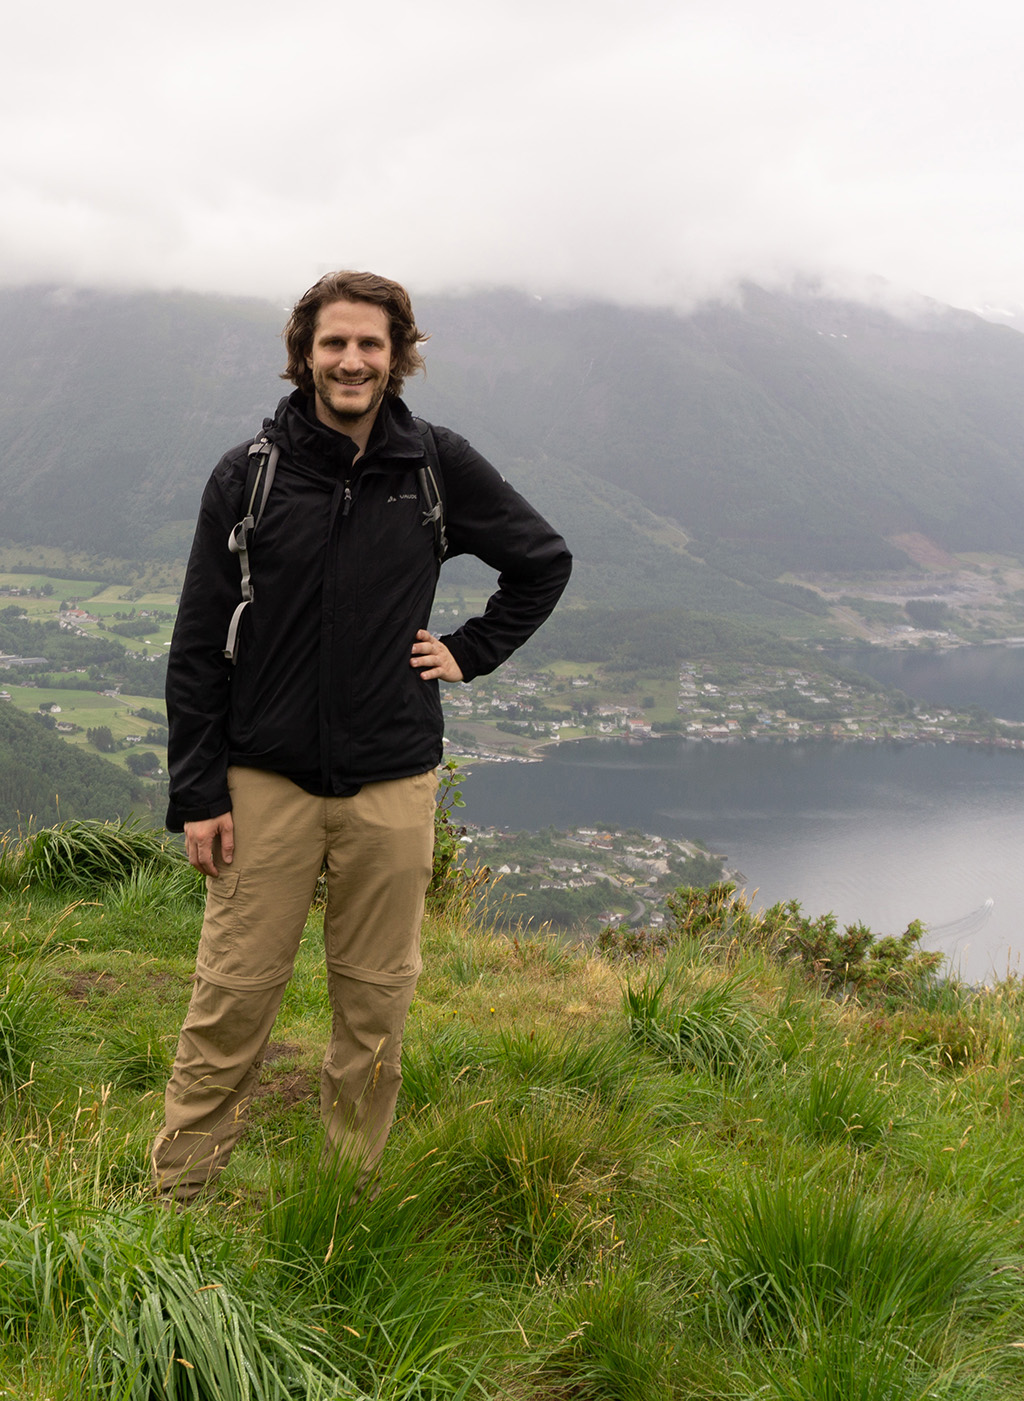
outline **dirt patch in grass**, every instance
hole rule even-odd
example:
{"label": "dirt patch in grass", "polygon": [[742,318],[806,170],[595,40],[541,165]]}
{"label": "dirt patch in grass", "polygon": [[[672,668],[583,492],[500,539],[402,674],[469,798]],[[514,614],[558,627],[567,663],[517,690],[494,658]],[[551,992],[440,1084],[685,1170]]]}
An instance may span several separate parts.
{"label": "dirt patch in grass", "polygon": [[109,972],[99,971],[76,973],[70,978],[67,989],[67,996],[77,1002],[86,1002],[94,992],[109,994],[118,990],[121,985]]}
{"label": "dirt patch in grass", "polygon": [[293,1059],[301,1054],[302,1048],[296,1044],[271,1042],[267,1048],[264,1059],[264,1068],[260,1083],[253,1092],[255,1100],[276,1101],[283,1109],[312,1099],[319,1095],[319,1077],[313,1070],[303,1067],[275,1072],[267,1069],[277,1062]]}
{"label": "dirt patch in grass", "polygon": [[171,972],[160,972],[146,975],[146,983],[152,989],[157,990],[169,987],[178,988],[193,981],[193,977]]}
{"label": "dirt patch in grass", "polygon": [[253,1092],[253,1100],[267,1102],[274,1101],[285,1109],[318,1098],[319,1092],[319,1077],[310,1069],[296,1069],[263,1079]]}

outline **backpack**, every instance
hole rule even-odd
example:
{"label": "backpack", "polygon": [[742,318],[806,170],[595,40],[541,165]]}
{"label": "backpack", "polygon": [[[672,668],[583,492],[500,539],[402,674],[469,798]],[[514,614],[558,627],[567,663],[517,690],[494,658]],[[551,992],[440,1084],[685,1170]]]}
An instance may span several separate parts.
{"label": "backpack", "polygon": [[[262,516],[274,478],[280,454],[279,446],[270,443],[262,429],[248,449],[249,462],[243,496],[245,514],[229,533],[228,549],[239,558],[241,574],[241,600],[235,609],[229,624],[223,655],[234,665],[238,660],[238,633],[242,615],[253,597],[248,555],[249,541]],[[444,500],[440,484],[444,481],[432,425],[416,417],[415,422],[422,438],[425,452],[425,464],[417,469],[420,491],[425,503],[423,523],[432,525],[436,561],[438,572],[447,552]]]}

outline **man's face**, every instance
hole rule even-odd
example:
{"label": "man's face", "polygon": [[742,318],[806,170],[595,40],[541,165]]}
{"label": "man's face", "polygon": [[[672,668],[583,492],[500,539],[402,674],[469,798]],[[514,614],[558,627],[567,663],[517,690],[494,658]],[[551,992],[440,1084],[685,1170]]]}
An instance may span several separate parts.
{"label": "man's face", "polygon": [[385,392],[391,370],[392,350],[388,318],[383,308],[375,304],[360,301],[340,300],[321,306],[314,331],[311,353],[306,359],[314,381],[316,415],[325,425],[346,433],[361,429],[368,433]]}

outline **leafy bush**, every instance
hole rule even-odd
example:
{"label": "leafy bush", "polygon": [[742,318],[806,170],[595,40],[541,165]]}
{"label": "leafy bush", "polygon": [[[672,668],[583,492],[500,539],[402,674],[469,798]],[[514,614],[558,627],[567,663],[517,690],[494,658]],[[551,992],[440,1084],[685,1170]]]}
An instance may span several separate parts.
{"label": "leafy bush", "polygon": [[847,925],[841,932],[835,915],[827,912],[813,920],[803,914],[798,901],[780,902],[763,911],[754,910],[732,882],[720,882],[705,888],[682,886],[665,899],[673,923],[651,930],[621,925],[604,930],[597,940],[599,951],[612,958],[640,959],[662,954],[686,941],[696,941],[707,955],[727,958],[746,946],[761,947],[779,962],[798,962],[808,977],[827,991],[900,999],[920,994],[930,983],[945,956],[920,948],[925,926],[918,920],[912,921],[901,936],[878,936],[862,923]]}
{"label": "leafy bush", "polygon": [[860,993],[894,996],[913,993],[928,982],[944,960],[942,952],[921,950],[920,944],[925,928],[919,919],[912,921],[901,936],[878,937],[862,923],[847,925],[840,934],[835,916],[829,912],[812,921],[802,915],[798,902],[792,901],[782,907],[789,925],[779,944],[778,952],[781,957],[797,957],[810,975],[820,980],[829,991],[840,991],[850,988]]}
{"label": "leafy bush", "polygon": [[438,797],[435,813],[435,833],[432,876],[427,892],[427,902],[433,913],[466,918],[475,907],[490,879],[490,871],[484,867],[467,868],[462,840],[467,831],[454,820],[453,810],[465,806],[461,793],[463,773],[456,760],[447,760],[440,768]]}

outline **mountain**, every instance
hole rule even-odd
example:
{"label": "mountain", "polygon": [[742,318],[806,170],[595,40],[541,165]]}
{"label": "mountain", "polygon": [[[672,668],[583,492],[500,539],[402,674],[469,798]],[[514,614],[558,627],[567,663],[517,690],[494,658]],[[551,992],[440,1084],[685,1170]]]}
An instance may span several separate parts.
{"label": "mountain", "polygon": [[[924,535],[945,549],[1024,552],[1024,335],[969,314],[932,305],[905,319],[869,306],[748,288],[736,305],[707,305],[688,315],[600,303],[552,302],[504,291],[417,300],[417,319],[430,333],[427,376],[408,385],[413,410],[461,430],[566,532],[578,558],[575,595],[604,603],[683,604],[704,610],[782,618],[814,602],[775,581],[783,571],[899,568],[909,561],[892,539],[904,534]],[[203,481],[222,451],[253,433],[288,386],[280,382],[282,309],[260,302],[192,295],[25,288],[0,291],[1,539],[124,557],[174,559],[185,554]]]}
{"label": "mountain", "polygon": [[423,311],[446,350],[431,367],[422,397],[428,413],[459,412],[473,439],[513,448],[529,433],[548,456],[631,491],[652,511],[676,521],[692,537],[690,551],[773,576],[787,569],[853,570],[901,567],[907,559],[887,538],[904,533],[922,533],[951,551],[996,549],[1019,553],[1024,542],[1024,336],[966,313],[929,305],[908,320],[869,306],[747,289],[741,305],[708,305],[690,315],[605,305],[553,305],[507,294],[439,303]]}

